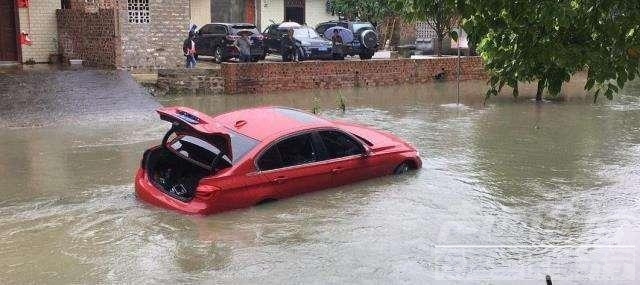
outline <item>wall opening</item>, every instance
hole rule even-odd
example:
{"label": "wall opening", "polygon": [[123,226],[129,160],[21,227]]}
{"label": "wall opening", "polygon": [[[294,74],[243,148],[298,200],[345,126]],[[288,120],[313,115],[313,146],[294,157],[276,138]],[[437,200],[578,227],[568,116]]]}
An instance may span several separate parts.
{"label": "wall opening", "polygon": [[296,22],[300,24],[306,24],[305,17],[305,0],[286,0],[284,7],[285,11],[284,12],[284,20],[287,21]]}
{"label": "wall opening", "polygon": [[15,0],[0,0],[0,61],[18,61],[19,57],[19,49],[17,33],[17,11],[15,5]]}

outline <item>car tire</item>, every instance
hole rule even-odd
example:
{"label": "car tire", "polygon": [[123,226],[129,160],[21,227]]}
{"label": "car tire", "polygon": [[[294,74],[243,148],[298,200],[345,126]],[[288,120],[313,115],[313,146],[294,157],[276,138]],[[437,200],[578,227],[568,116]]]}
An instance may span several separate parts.
{"label": "car tire", "polygon": [[359,56],[361,60],[368,60],[372,58],[375,52],[373,51],[365,51],[361,53],[360,52]]}
{"label": "car tire", "polygon": [[222,63],[224,60],[222,53],[222,50],[219,46],[215,48],[213,54],[213,59],[215,63]]}
{"label": "car tire", "polygon": [[394,173],[395,175],[399,175],[403,174],[407,172],[411,169],[409,162],[406,161],[402,163],[395,168]]}

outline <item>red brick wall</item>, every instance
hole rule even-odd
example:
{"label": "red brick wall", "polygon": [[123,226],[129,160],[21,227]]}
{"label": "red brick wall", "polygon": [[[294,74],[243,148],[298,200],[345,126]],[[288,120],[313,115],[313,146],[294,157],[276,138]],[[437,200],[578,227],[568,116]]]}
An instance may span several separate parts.
{"label": "red brick wall", "polygon": [[[363,86],[376,86],[393,85],[409,83],[423,83],[434,81],[434,76],[444,68],[447,80],[456,80],[457,58],[452,56],[447,58],[374,60],[360,61],[314,61],[290,63],[283,62],[279,63],[273,62],[240,64],[234,63],[222,63],[221,74],[225,81],[225,93],[229,94],[252,93],[266,93],[276,91],[286,91],[308,89],[322,89],[345,88]],[[461,80],[487,79],[481,58],[477,57],[462,57],[461,62]]]}
{"label": "red brick wall", "polygon": [[56,11],[59,39],[58,37],[59,46],[64,61],[71,59],[83,59],[85,65],[108,67],[115,67],[119,61],[120,55],[120,40],[117,32],[116,25],[115,10],[111,9],[99,9],[96,13],[87,12],[83,9],[63,9]]}

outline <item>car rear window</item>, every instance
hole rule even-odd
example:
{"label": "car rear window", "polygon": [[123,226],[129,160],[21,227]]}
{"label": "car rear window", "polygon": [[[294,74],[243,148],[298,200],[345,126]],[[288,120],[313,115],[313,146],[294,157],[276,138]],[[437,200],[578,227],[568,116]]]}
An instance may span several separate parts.
{"label": "car rear window", "polygon": [[[178,154],[184,157],[192,160],[204,165],[211,166],[214,160],[221,152],[215,145],[196,137],[185,135],[186,136],[181,136],[171,142],[169,146]],[[230,162],[226,154],[221,157],[230,165]]]}
{"label": "car rear window", "polygon": [[296,120],[302,123],[317,123],[322,122],[322,120],[310,114],[291,109],[282,108],[278,108],[274,110],[280,114],[292,119]]}
{"label": "car rear window", "polygon": [[353,31],[359,31],[360,29],[367,28],[373,29],[373,26],[369,23],[353,23]]}
{"label": "car rear window", "polygon": [[232,28],[232,33],[233,35],[237,35],[239,31],[250,31],[253,35],[257,35],[260,34],[260,33],[257,28],[253,25],[234,25],[230,28]]}

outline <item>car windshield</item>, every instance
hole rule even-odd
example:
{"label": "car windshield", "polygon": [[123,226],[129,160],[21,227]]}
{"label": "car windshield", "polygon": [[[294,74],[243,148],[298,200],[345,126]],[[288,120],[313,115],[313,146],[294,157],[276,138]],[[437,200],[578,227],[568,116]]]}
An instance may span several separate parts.
{"label": "car windshield", "polygon": [[303,28],[294,29],[294,34],[292,35],[296,38],[317,38],[321,37],[316,33],[316,31],[311,28],[307,27],[301,27]]}
{"label": "car windshield", "polygon": [[368,28],[373,29],[373,27],[371,23],[363,22],[365,23],[353,23],[353,31],[357,31],[363,28]]}

